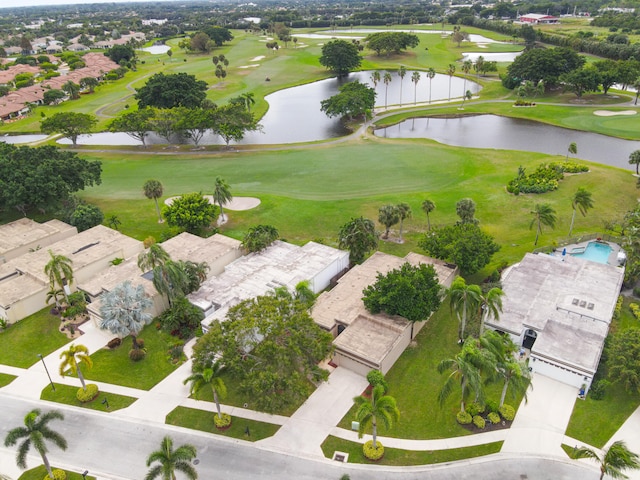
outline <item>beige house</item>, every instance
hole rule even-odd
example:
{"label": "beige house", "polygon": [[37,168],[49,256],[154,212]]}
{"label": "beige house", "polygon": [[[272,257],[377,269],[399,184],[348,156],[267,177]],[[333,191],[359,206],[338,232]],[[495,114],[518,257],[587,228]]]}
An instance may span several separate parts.
{"label": "beige house", "polygon": [[47,247],[52,244],[69,237],[77,235],[77,228],[55,219],[41,224],[27,218],[23,218],[7,224],[0,225],[0,264],[5,263],[10,260],[35,250]]}
{"label": "beige house", "polygon": [[407,262],[413,265],[425,264],[434,266],[440,284],[444,287],[450,286],[458,272],[457,267],[435,259],[411,252],[402,258],[380,252],[376,252],[362,264],[354,267],[342,277],[334,288],[321,294],[313,308],[312,315],[314,321],[334,335],[334,344],[336,348],[333,362],[363,375],[376,368],[386,374],[426,322],[411,322],[401,317],[382,314],[372,314],[367,311],[362,300],[363,290],[375,282],[378,274],[385,274],[392,270],[397,269]]}
{"label": "beige house", "polygon": [[[46,222],[50,229],[34,222],[20,226],[10,224],[3,227],[12,227],[14,232],[13,251],[22,253],[0,265],[0,316],[14,323],[40,310],[45,307],[47,293],[50,289],[49,280],[43,269],[50,260],[49,249],[56,254],[66,256],[73,262],[74,282],[71,286],[72,291],[77,284],[86,282],[111,266],[111,261],[117,258],[131,258],[143,250],[142,242],[135,240],[107,227],[100,225],[72,236],[62,222]],[[32,245],[30,227],[34,233],[37,244],[35,248],[27,245]],[[43,246],[49,240],[57,240]],[[70,227],[74,234],[76,228]],[[23,253],[25,248],[30,250]],[[43,248],[37,249],[38,245]]]}

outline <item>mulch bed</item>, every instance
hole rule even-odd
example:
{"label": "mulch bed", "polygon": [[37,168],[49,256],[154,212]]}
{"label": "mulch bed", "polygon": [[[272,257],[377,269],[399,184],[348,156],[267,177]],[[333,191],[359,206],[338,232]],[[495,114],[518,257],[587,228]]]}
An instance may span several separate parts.
{"label": "mulch bed", "polygon": [[465,429],[472,433],[483,433],[497,430],[501,430],[510,428],[512,421],[508,421],[502,420],[501,423],[495,424],[490,423],[486,418],[486,424],[484,429],[480,429],[476,427],[473,423],[466,425],[462,425]]}

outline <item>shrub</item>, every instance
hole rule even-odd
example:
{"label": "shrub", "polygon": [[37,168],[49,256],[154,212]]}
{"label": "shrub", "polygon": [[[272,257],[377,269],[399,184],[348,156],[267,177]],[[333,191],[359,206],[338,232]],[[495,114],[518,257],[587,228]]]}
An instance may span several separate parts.
{"label": "shrub", "polygon": [[107,343],[107,347],[110,349],[112,349],[116,348],[121,345],[122,341],[120,338],[116,337],[117,338],[114,338]]}
{"label": "shrub", "polygon": [[99,392],[98,386],[95,384],[86,384],[86,390],[79,388],[76,394],[76,397],[80,402],[85,403],[89,402],[93,400],[98,396]]}
{"label": "shrub", "polygon": [[487,417],[489,421],[493,424],[497,424],[500,423],[501,419],[499,414],[495,412],[490,412]]}
{"label": "shrub", "polygon": [[466,409],[467,412],[473,417],[484,412],[486,408],[482,405],[476,402],[469,404]]}
{"label": "shrub", "polygon": [[382,385],[385,393],[388,391],[388,385],[386,381],[382,372],[378,370],[372,370],[368,372],[368,373],[366,378],[370,385],[374,387],[378,385]]}
{"label": "shrub", "polygon": [[[52,471],[54,480],[66,480],[67,476],[66,472],[62,470],[58,469],[53,469]],[[44,478],[43,480],[51,480],[51,479],[47,473]]]}
{"label": "shrub", "polygon": [[499,412],[502,417],[503,418],[507,421],[512,421],[515,417],[515,409],[511,406],[507,404],[504,404],[499,408]]}
{"label": "shrub", "polygon": [[183,357],[184,352],[183,347],[182,345],[176,345],[171,348],[169,354],[170,352],[171,359],[174,361],[178,361],[182,359]]}
{"label": "shrub", "polygon": [[606,394],[606,390],[610,384],[609,380],[603,379],[593,383],[589,391],[589,397],[595,400],[602,400]]}
{"label": "shrub", "polygon": [[568,162],[543,164],[539,165],[532,173],[526,174],[524,168],[520,167],[517,177],[511,180],[507,185],[507,191],[516,195],[520,193],[543,193],[558,189],[559,181],[564,178],[564,173],[581,173],[590,171],[587,166],[572,162]]}
{"label": "shrub", "polygon": [[139,349],[131,349],[129,352],[129,359],[135,362],[140,361],[145,358],[147,352],[143,349],[137,348]]}
{"label": "shrub", "polygon": [[124,259],[120,257],[117,257],[110,261],[110,263],[114,266],[116,266],[120,264],[124,261]]}
{"label": "shrub", "polygon": [[141,349],[144,349],[145,343],[144,339],[140,338],[137,338],[136,341],[137,346]]}
{"label": "shrub", "polygon": [[229,415],[230,414],[222,413],[220,418],[216,413],[214,416],[214,424],[216,428],[221,429],[225,429],[230,427],[232,422],[231,416]]}
{"label": "shrub", "polygon": [[178,336],[183,339],[187,339],[193,336],[196,329],[201,326],[200,322],[204,319],[204,314],[202,310],[183,297],[174,301],[173,305],[158,317],[164,331],[174,336]]}
{"label": "shrub", "polygon": [[490,413],[498,413],[499,411],[499,406],[498,402],[492,400],[488,400],[490,401],[487,401],[485,407],[485,411],[486,411]]}
{"label": "shrub", "polygon": [[631,303],[629,306],[630,309],[632,313],[637,320],[640,319],[640,307],[639,305],[635,303]]}
{"label": "shrub", "polygon": [[471,423],[472,421],[472,417],[469,413],[465,412],[458,412],[456,416],[456,419],[459,424],[463,425],[467,425]]}
{"label": "shrub", "polygon": [[479,415],[477,415],[473,417],[473,423],[477,428],[484,429],[486,425],[485,419]]}
{"label": "shrub", "polygon": [[[623,296],[619,294],[614,312],[614,318],[617,319],[620,317],[621,310],[623,305]],[[635,293],[635,288],[634,290],[634,295]]]}
{"label": "shrub", "polygon": [[384,455],[384,448],[382,444],[378,441],[375,449],[373,446],[373,440],[368,440],[370,441],[365,442],[363,446],[363,453],[366,458],[370,460],[376,461],[381,459]]}

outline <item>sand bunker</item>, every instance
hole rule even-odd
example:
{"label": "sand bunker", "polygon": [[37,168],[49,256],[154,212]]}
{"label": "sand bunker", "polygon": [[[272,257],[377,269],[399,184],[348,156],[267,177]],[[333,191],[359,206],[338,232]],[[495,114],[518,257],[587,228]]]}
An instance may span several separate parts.
{"label": "sand bunker", "polygon": [[237,68],[242,69],[255,68],[260,66],[260,64],[249,64],[251,65],[246,65],[240,66]]}
{"label": "sand bunker", "polygon": [[593,111],[594,115],[606,117],[612,116],[623,115],[635,115],[637,112],[633,110],[617,111],[601,110]]}
{"label": "sand bunker", "polygon": [[[261,203],[259,199],[254,197],[235,197],[229,202],[223,204],[224,209],[227,209],[233,211],[241,211],[248,210],[252,209],[256,207]],[[175,196],[166,199],[164,203],[167,205],[171,205],[175,199],[180,197]],[[212,195],[204,195],[205,198],[209,200],[210,203],[214,203]]]}
{"label": "sand bunker", "polygon": [[263,55],[259,56],[257,56],[251,59],[250,61],[252,62],[256,62],[261,60],[265,58],[267,58]]}

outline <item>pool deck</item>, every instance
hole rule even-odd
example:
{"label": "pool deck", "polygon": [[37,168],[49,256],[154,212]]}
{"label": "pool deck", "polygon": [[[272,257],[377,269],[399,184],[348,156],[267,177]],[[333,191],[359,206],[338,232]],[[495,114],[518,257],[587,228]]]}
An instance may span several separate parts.
{"label": "pool deck", "polygon": [[[570,244],[563,247],[556,248],[550,255],[555,256],[562,256],[563,249],[566,249],[566,254],[569,255],[577,254],[585,252],[589,243],[598,243],[609,246],[612,250],[607,259],[607,264],[614,266],[621,266],[618,261],[618,252],[623,251],[619,244],[602,240],[594,239],[574,244]],[[592,261],[588,259],[583,259],[587,261]]]}

